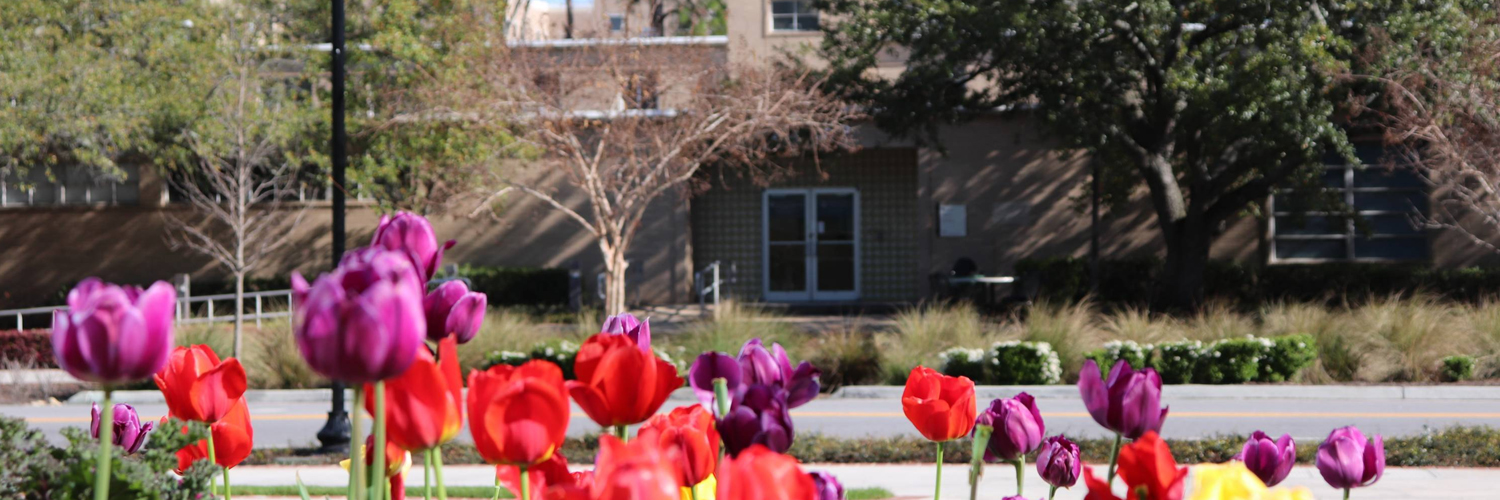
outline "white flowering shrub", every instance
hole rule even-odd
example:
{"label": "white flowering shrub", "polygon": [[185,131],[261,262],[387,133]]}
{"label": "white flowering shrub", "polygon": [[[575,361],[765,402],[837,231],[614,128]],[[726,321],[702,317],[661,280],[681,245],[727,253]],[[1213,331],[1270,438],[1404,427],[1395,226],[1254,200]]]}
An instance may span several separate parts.
{"label": "white flowering shrub", "polygon": [[1185,384],[1191,382],[1195,368],[1204,349],[1204,344],[1200,341],[1181,341],[1163,343],[1156,345],[1157,353],[1152,359],[1152,367],[1157,370],[1163,382],[1167,384]]}
{"label": "white flowering shrub", "polygon": [[940,371],[944,374],[950,376],[965,376],[978,383],[986,383],[985,372],[985,363],[986,353],[984,349],[972,349],[956,347],[938,353],[941,364]]}
{"label": "white flowering shrub", "polygon": [[1194,372],[1193,381],[1197,383],[1214,384],[1238,384],[1256,380],[1260,373],[1260,362],[1275,344],[1270,339],[1248,336],[1244,338],[1218,340],[1204,347]]}
{"label": "white flowering shrub", "polygon": [[1006,385],[1039,385],[1060,383],[1062,374],[1060,360],[1056,352],[1048,342],[1004,341],[995,343],[989,351],[986,382],[991,384]]}

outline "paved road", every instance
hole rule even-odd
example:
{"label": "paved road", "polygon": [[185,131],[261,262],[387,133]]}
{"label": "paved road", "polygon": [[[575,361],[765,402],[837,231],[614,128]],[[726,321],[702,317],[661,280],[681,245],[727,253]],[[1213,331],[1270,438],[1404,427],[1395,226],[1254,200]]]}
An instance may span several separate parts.
{"label": "paved road", "polygon": [[[1460,425],[1500,426],[1500,400],[1407,400],[1331,399],[1323,399],[1187,399],[1171,401],[1171,410],[1163,434],[1167,437],[1189,438],[1228,434],[1246,434],[1259,428],[1273,434],[1290,433],[1300,441],[1320,440],[1333,428],[1355,424],[1365,431],[1390,436],[1414,435],[1429,429]],[[916,434],[902,414],[899,399],[842,399],[824,398],[793,411],[797,432],[852,437]],[[308,446],[315,444],[314,435],[326,419],[327,403],[262,403],[251,405],[257,447]],[[1063,433],[1073,436],[1106,437],[1105,432],[1093,422],[1078,399],[1038,399],[1050,433]],[[23,417],[59,440],[58,429],[68,426],[87,426],[89,417],[88,405],[67,404],[55,406],[0,406],[0,414]],[[600,428],[575,407],[569,434],[576,435],[598,432]],[[156,418],[166,413],[166,406],[159,404],[137,405],[143,417]],[[665,410],[689,402],[670,400]],[[459,439],[468,439],[465,431]]]}

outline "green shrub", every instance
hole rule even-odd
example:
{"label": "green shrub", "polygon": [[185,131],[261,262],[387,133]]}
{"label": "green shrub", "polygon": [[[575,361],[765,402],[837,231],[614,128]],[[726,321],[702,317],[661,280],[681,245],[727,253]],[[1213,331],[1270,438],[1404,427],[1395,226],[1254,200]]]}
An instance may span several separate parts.
{"label": "green shrub", "polygon": [[1181,341],[1158,344],[1156,354],[1152,361],[1151,366],[1157,370],[1164,384],[1185,384],[1191,382],[1195,367],[1203,350],[1203,343],[1199,341]]}
{"label": "green shrub", "polygon": [[[28,428],[22,419],[0,418],[0,462],[5,464],[0,473],[0,498],[75,499],[92,498],[99,441],[90,438],[83,427],[66,427],[61,432],[68,444],[60,447],[52,446],[41,431]],[[173,419],[168,425],[154,431],[141,451],[129,457],[115,456],[111,463],[110,498],[148,498],[168,500],[195,500],[209,497],[209,478],[220,470],[205,460],[192,465],[180,479],[169,471],[177,467],[176,451],[189,443],[203,438],[205,428],[199,424],[192,425],[188,434],[173,431],[182,428],[182,422]]]}
{"label": "green shrub", "polygon": [[1445,357],[1441,361],[1441,373],[1443,380],[1450,381],[1460,381],[1467,380],[1473,377],[1475,362],[1474,357],[1458,355]]}
{"label": "green shrub", "polygon": [[494,351],[487,355],[481,370],[500,364],[518,366],[530,360],[544,360],[557,364],[563,373],[565,380],[575,380],[574,361],[580,346],[576,343],[566,339],[552,339],[535,344],[528,353],[502,350]]}
{"label": "green shrub", "polygon": [[963,376],[979,384],[988,383],[985,372],[986,352],[982,349],[972,349],[960,347],[953,347],[938,354],[941,365],[939,371],[948,376]]}
{"label": "green shrub", "polygon": [[985,379],[986,383],[1005,385],[1032,385],[1057,384],[1061,382],[1062,370],[1059,356],[1047,342],[1005,341],[996,343],[989,352]]}
{"label": "green shrub", "polygon": [[1193,381],[1202,384],[1239,384],[1255,380],[1259,373],[1259,362],[1273,343],[1267,339],[1245,338],[1243,339],[1228,339],[1217,341],[1205,347],[1195,367]]}
{"label": "green shrub", "polygon": [[1301,371],[1309,366],[1317,359],[1318,351],[1315,339],[1310,335],[1300,334],[1270,338],[1272,344],[1261,361],[1257,380],[1261,382],[1281,382],[1294,380]]}
{"label": "green shrub", "polygon": [[1152,352],[1152,346],[1148,344],[1140,344],[1133,341],[1110,341],[1105,343],[1103,348],[1087,353],[1084,357],[1095,361],[1103,376],[1107,377],[1109,372],[1117,361],[1127,361],[1133,369],[1138,369],[1150,366],[1150,360]]}
{"label": "green shrub", "polygon": [[884,376],[881,352],[877,347],[873,335],[860,332],[847,331],[827,334],[816,340],[811,350],[812,354],[807,360],[820,371],[820,391],[831,392],[846,385],[878,384]]}
{"label": "green shrub", "polygon": [[569,271],[565,269],[549,268],[529,268],[495,267],[465,265],[459,267],[458,276],[468,279],[471,290],[486,293],[488,305],[492,307],[517,305],[532,306],[555,305],[567,305],[569,300]]}

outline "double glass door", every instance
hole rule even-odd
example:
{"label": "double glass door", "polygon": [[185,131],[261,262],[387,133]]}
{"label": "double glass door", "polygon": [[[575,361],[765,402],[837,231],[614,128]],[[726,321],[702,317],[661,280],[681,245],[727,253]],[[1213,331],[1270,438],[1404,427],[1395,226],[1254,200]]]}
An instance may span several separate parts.
{"label": "double glass door", "polygon": [[767,301],[842,301],[858,299],[859,293],[859,203],[857,190],[848,188],[820,188],[816,189],[770,189],[764,194],[763,257],[765,295]]}

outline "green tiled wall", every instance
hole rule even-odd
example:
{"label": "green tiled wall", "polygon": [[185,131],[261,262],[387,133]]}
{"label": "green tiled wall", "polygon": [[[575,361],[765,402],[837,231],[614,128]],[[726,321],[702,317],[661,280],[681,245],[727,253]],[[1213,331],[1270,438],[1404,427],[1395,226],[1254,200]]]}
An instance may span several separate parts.
{"label": "green tiled wall", "polygon": [[[811,170],[789,179],[774,183],[770,188],[823,187],[847,187],[859,190],[861,226],[861,300],[871,302],[917,300],[919,277],[916,217],[918,184],[915,149],[870,149],[836,158],[824,158],[822,166],[826,179]],[[725,180],[726,186],[715,178],[713,187],[707,192],[694,198],[691,207],[694,265],[697,270],[716,260],[737,265],[737,281],[732,287],[733,297],[742,300],[762,301],[762,195],[766,188],[746,181]]]}

